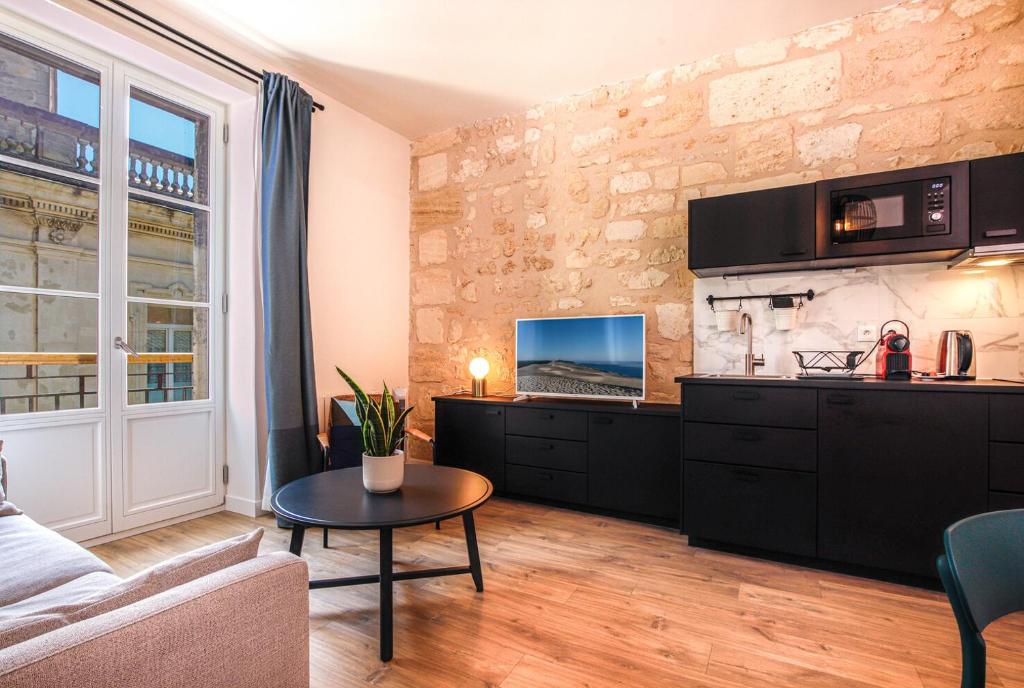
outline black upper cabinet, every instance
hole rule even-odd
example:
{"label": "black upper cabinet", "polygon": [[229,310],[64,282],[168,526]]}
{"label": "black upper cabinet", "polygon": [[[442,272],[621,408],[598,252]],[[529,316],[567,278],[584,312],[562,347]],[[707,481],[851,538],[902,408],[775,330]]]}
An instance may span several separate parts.
{"label": "black upper cabinet", "polygon": [[600,508],[655,517],[678,519],[680,511],[680,417],[618,414],[589,413],[589,504]]}
{"label": "black upper cabinet", "polygon": [[485,476],[493,483],[495,490],[504,491],[505,453],[505,408],[501,405],[485,403],[473,404],[436,402],[436,435],[435,460],[437,464],[469,469]]}
{"label": "black upper cabinet", "polygon": [[744,270],[721,270],[727,268],[810,260],[814,258],[815,244],[815,188],[813,183],[775,189],[693,200],[689,201],[689,268],[699,275],[711,275]]}
{"label": "black upper cabinet", "polygon": [[901,391],[819,391],[818,514],[818,557],[924,576],[935,576],[935,557],[942,552],[943,529],[965,516],[986,511],[988,496],[988,423],[987,400],[984,395]]}
{"label": "black upper cabinet", "polygon": [[1013,243],[1024,243],[1024,153],[974,160],[970,163],[971,185],[971,237],[973,246]]}

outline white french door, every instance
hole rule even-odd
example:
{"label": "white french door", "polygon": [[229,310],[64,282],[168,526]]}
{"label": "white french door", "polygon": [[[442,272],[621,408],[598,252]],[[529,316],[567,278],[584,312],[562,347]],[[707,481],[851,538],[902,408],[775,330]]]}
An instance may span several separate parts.
{"label": "white french door", "polygon": [[216,507],[224,502],[223,323],[219,297],[223,292],[224,237],[222,203],[224,183],[223,106],[185,87],[10,15],[0,13],[0,276],[0,434],[10,466],[10,495],[31,517],[77,540],[89,539]]}

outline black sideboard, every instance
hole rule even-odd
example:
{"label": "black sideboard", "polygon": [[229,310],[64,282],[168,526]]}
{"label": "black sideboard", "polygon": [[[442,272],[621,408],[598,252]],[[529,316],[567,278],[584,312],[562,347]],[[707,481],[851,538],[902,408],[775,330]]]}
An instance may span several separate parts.
{"label": "black sideboard", "polygon": [[692,545],[733,548],[806,558],[833,566],[922,578],[935,578],[935,558],[942,550],[942,533],[947,526],[964,517],[989,510],[1024,508],[1024,385],[986,381],[956,383],[863,381],[825,381],[683,377],[684,459],[684,526]]}
{"label": "black sideboard", "polygon": [[572,508],[679,526],[681,517],[680,413],[678,405],[643,403],[635,410],[630,403],[577,400],[531,399],[517,402],[508,397],[475,398],[467,395],[435,396],[435,463],[474,470],[489,478],[499,494],[553,503]]}

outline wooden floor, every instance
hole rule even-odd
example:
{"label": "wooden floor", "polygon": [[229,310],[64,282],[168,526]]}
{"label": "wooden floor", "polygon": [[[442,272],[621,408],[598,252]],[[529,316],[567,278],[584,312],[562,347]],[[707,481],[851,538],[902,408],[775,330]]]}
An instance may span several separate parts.
{"label": "wooden floor", "polygon": [[[952,688],[959,685],[959,646],[955,624],[944,597],[937,593],[686,547],[686,538],[670,530],[584,514],[496,499],[478,511],[477,525],[487,591],[477,594],[468,575],[395,583],[395,659],[386,665],[377,660],[377,586],[320,590],[311,593],[311,670],[313,686],[529,687],[614,686],[730,687],[749,686]],[[287,550],[288,534],[268,518],[253,520],[226,512],[95,547],[93,551],[125,576],[173,554],[262,525],[266,530],[261,551]],[[466,557],[461,522],[449,520],[438,533],[430,525],[395,532],[395,568],[463,565]],[[321,549],[319,531],[308,531],[304,553],[314,578],[376,572],[376,534],[333,532],[331,550]],[[986,632],[990,654],[989,687],[1024,688],[1024,617],[999,621]]]}

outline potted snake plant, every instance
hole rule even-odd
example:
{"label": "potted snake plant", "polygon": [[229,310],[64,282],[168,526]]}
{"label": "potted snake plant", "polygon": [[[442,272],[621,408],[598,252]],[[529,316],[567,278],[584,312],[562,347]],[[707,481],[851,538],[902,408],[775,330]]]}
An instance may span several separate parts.
{"label": "potted snake plant", "polygon": [[361,428],[363,447],[362,467],[364,488],[371,493],[389,493],[399,489],[404,479],[405,452],[399,448],[405,436],[405,421],[413,407],[409,407],[399,413],[395,399],[385,382],[379,400],[369,396],[362,389],[348,374],[336,366],[336,370],[354,392],[357,415]]}

